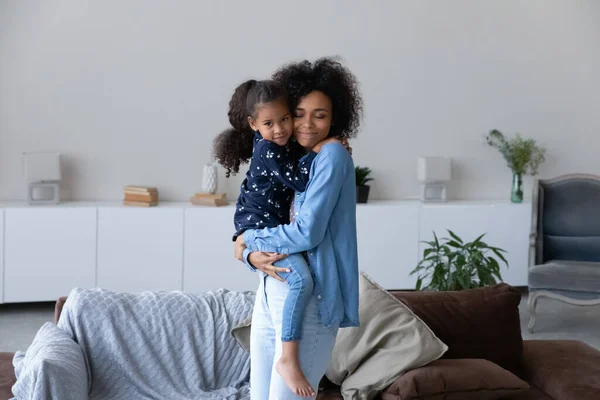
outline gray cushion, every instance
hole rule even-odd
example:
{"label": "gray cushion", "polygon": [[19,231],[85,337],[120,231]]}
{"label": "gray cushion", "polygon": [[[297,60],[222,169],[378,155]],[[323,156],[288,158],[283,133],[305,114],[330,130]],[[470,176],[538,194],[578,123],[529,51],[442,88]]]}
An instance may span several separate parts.
{"label": "gray cushion", "polygon": [[532,266],[529,270],[529,287],[537,289],[552,289],[581,292],[587,292],[600,293],[600,262],[557,261],[556,260],[540,265]]}
{"label": "gray cushion", "polygon": [[558,236],[544,235],[544,260],[570,260],[586,262],[600,262],[600,236],[580,237]]}

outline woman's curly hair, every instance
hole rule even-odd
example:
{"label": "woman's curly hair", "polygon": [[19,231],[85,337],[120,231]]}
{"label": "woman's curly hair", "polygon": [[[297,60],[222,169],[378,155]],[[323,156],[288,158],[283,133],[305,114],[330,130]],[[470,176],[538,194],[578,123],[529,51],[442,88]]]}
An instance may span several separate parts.
{"label": "woman's curly hair", "polygon": [[294,110],[302,97],[317,89],[329,97],[332,103],[332,125],[328,137],[352,138],[356,136],[363,114],[363,104],[357,79],[351,71],[334,58],[330,57],[319,58],[313,63],[306,60],[289,64],[282,67],[273,74],[272,79],[279,82],[286,88],[290,109]]}
{"label": "woman's curly hair", "polygon": [[258,81],[254,80],[248,80],[237,87],[229,103],[228,119],[232,127],[225,130],[216,137],[213,142],[213,155],[216,161],[226,169],[226,177],[239,172],[240,165],[249,161],[252,156],[254,133],[248,122],[248,116],[256,117],[256,109],[258,105],[286,99],[285,89],[281,84],[273,80]]}

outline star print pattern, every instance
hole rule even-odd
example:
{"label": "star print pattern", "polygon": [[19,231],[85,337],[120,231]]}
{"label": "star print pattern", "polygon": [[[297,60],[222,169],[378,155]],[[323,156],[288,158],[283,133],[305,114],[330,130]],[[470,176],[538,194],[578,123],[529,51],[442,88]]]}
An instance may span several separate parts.
{"label": "star print pattern", "polygon": [[240,194],[237,201],[234,219],[235,234],[233,240],[247,229],[260,229],[290,223],[290,206],[295,192],[301,192],[305,191],[310,175],[310,168],[316,154],[314,152],[304,155],[299,147],[289,144],[285,146],[280,146],[261,137],[260,133],[255,133],[253,151],[248,172],[240,188]]}

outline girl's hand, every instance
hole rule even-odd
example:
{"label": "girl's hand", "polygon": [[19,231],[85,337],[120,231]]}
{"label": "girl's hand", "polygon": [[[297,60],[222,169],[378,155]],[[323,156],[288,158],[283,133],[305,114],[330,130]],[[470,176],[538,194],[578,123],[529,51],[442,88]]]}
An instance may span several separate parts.
{"label": "girl's hand", "polygon": [[352,147],[351,147],[347,138],[342,138],[341,140],[341,144],[347,149],[350,154],[351,156],[352,154]]}
{"label": "girl's hand", "polygon": [[277,274],[279,272],[290,272],[290,270],[286,268],[282,268],[272,265],[276,262],[288,257],[288,255],[275,253],[257,252],[251,252],[248,258],[249,262],[256,268],[268,275],[280,281],[284,282],[286,281]]}
{"label": "girl's hand", "polygon": [[327,144],[332,143],[342,143],[342,142],[339,138],[335,137],[331,137],[333,138],[328,138],[323,140],[315,145],[312,150],[313,151],[317,153],[319,153],[322,147]]}
{"label": "girl's hand", "polygon": [[322,147],[327,144],[332,143],[339,143],[343,145],[349,152],[352,156],[352,150],[351,146],[350,146],[347,138],[342,138],[342,139],[335,137],[331,137],[333,138],[328,138],[318,143],[313,147],[312,151],[319,153]]}
{"label": "girl's hand", "polygon": [[246,246],[244,240],[243,234],[236,238],[236,241],[234,245],[234,256],[240,261],[244,262],[243,257],[243,251],[245,250]]}

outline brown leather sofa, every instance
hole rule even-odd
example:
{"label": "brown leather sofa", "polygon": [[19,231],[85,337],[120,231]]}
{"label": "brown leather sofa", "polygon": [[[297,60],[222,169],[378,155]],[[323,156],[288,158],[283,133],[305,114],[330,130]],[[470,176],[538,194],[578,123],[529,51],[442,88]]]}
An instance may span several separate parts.
{"label": "brown leather sofa", "polygon": [[[528,384],[529,388],[514,396],[505,398],[519,400],[600,400],[600,352],[582,342],[569,340],[522,340],[520,326],[518,306],[521,296],[518,290],[507,285],[502,284],[492,287],[459,292],[391,292],[394,296],[403,302],[432,329],[436,335],[450,348],[443,357],[445,365],[465,359],[486,359],[513,373]],[[412,382],[406,378],[409,374],[414,382],[415,374],[426,373],[433,368],[435,362],[406,374],[384,391],[378,399],[385,400],[430,399],[442,400],[463,399],[461,393],[452,393],[451,382],[442,382],[445,391],[432,395],[406,394],[406,385]],[[0,399],[12,398],[10,389],[15,380],[11,362],[13,354],[0,352]],[[317,400],[342,400],[339,387],[323,379]],[[55,319],[59,317],[65,300],[64,296],[57,301]],[[481,396],[469,397],[479,399],[498,398],[482,392]]]}

